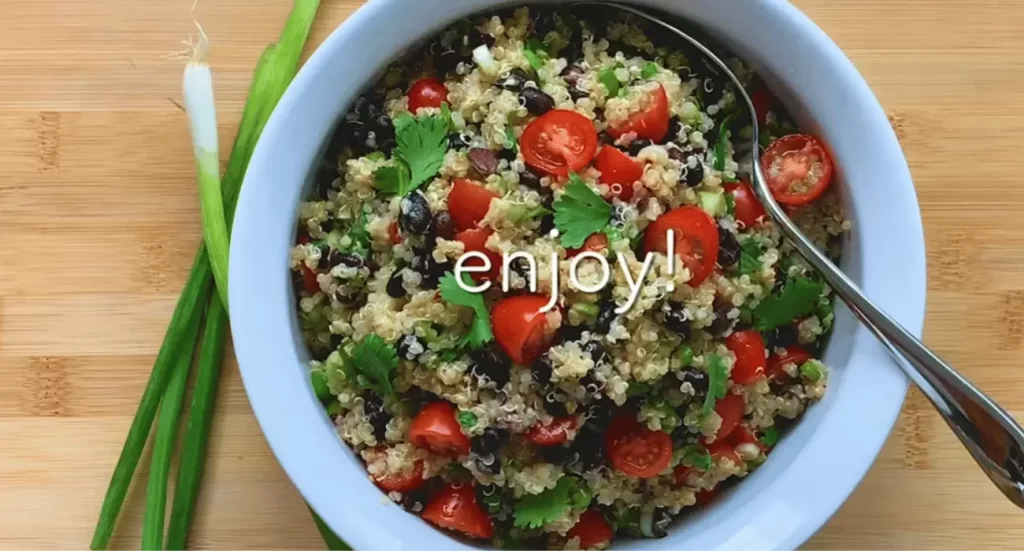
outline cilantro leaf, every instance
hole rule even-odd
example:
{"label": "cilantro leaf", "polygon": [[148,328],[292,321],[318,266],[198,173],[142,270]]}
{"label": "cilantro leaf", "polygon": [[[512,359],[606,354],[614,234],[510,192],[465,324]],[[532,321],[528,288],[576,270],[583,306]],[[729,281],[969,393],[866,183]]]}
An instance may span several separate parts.
{"label": "cilantro leaf", "polygon": [[722,359],[716,354],[710,354],[707,359],[706,364],[706,368],[708,379],[708,391],[702,409],[702,415],[706,416],[713,410],[717,400],[722,398],[726,395],[728,374],[726,367]]}
{"label": "cilantro leaf", "polygon": [[708,450],[702,446],[696,445],[686,445],[682,450],[682,464],[688,466],[696,468],[701,471],[709,471],[712,467],[712,459]]}
{"label": "cilantro leaf", "polygon": [[512,150],[514,154],[518,155],[519,149],[519,145],[516,138],[515,131],[513,124],[510,120],[506,125],[505,134],[506,139],[510,145],[510,149]]}
{"label": "cilantro leaf", "polygon": [[[472,309],[474,316],[469,331],[460,341],[460,345],[464,345],[474,349],[479,349],[494,338],[488,311],[481,294],[471,293],[460,287],[453,273],[449,272],[440,280],[439,288],[442,299],[447,302]],[[472,285],[467,275],[463,273],[463,282],[468,285]]]}
{"label": "cilantro leaf", "polygon": [[403,163],[398,163],[394,166],[382,166],[374,171],[374,186],[380,191],[387,193],[403,196],[411,190],[411,176],[407,167]]}
{"label": "cilantro leaf", "polygon": [[748,238],[742,242],[740,250],[740,256],[738,268],[739,274],[744,275],[754,274],[760,271],[762,267],[760,259],[762,252],[758,243],[753,238]]}
{"label": "cilantro leaf", "polygon": [[777,443],[778,439],[778,434],[777,429],[773,426],[769,426],[764,430],[759,438],[762,444],[769,447],[773,446]]}
{"label": "cilantro leaf", "polygon": [[612,206],[596,193],[576,174],[572,173],[569,178],[570,182],[565,186],[563,195],[553,203],[555,223],[561,234],[561,245],[566,248],[579,248],[590,235],[601,231],[609,221],[612,213]]}
{"label": "cilantro leaf", "polygon": [[549,57],[544,45],[541,41],[536,38],[531,38],[524,46],[523,52],[534,71],[539,71],[545,64]]}
{"label": "cilantro leaf", "polygon": [[405,114],[394,119],[397,147],[394,155],[406,164],[410,172],[410,182],[406,193],[415,189],[434,176],[443,165],[447,147],[447,138],[450,123],[444,116],[438,115],[415,117]]}
{"label": "cilantro leaf", "polygon": [[539,528],[549,523],[563,518],[571,509],[583,509],[590,505],[592,497],[588,489],[582,484],[578,478],[570,476],[563,476],[557,483],[555,487],[538,494],[531,494],[525,495],[518,499],[514,506],[514,526],[520,528]]}
{"label": "cilantro leaf", "polygon": [[441,111],[441,116],[446,123],[449,132],[454,130],[454,124],[452,120],[452,112],[450,106],[448,102],[442,102],[440,109]]}
{"label": "cilantro leaf", "polygon": [[714,162],[713,166],[715,170],[721,171],[725,169],[725,161],[728,143],[731,133],[728,129],[736,115],[735,113],[729,113],[722,121],[719,127],[718,134],[714,150]]}
{"label": "cilantro leaf", "polygon": [[790,280],[778,295],[772,295],[766,298],[752,310],[752,315],[756,321],[755,326],[759,331],[767,331],[779,326],[790,323],[799,317],[809,314],[817,308],[820,296],[824,290],[824,286],[820,283],[806,278],[797,278]]}
{"label": "cilantro leaf", "polygon": [[598,78],[600,83],[604,85],[608,92],[608,97],[613,97],[618,96],[621,86],[613,68],[605,68],[599,72]]}
{"label": "cilantro leaf", "polygon": [[354,374],[356,383],[362,388],[376,392],[382,396],[391,395],[394,391],[391,379],[398,365],[398,356],[394,347],[375,334],[371,334],[359,342],[352,351],[350,362],[349,373]]}

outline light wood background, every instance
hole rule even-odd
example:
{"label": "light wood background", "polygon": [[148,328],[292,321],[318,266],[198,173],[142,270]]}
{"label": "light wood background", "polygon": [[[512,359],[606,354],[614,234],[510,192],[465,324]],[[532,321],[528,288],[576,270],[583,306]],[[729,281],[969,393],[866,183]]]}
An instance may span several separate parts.
{"label": "light wood background", "polygon": [[[199,237],[198,211],[186,119],[178,107],[182,62],[167,59],[200,18],[212,40],[222,143],[229,146],[256,58],[282,26],[290,1],[203,0],[192,15],[189,0],[0,0],[0,289],[0,547],[85,548],[105,489]],[[798,0],[801,7],[851,56],[891,115],[910,161],[922,207],[928,246],[929,294],[925,340],[1020,418],[1024,419],[1024,194],[1019,165],[1024,138],[1024,3],[1019,0]],[[836,549],[935,549],[1022,548],[1024,517],[988,483],[920,394],[914,391],[880,458],[857,491],[809,547]],[[321,544],[304,505],[270,453],[254,420],[233,364],[226,369],[193,545],[205,548],[320,548]],[[143,491],[134,487],[116,534],[117,547],[137,547]],[[357,0],[324,0],[312,42],[319,42],[361,2]]]}

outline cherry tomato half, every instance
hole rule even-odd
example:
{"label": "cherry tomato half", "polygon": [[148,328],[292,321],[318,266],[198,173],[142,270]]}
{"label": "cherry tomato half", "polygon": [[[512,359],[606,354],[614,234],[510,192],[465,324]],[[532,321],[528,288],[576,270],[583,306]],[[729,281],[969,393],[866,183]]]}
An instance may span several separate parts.
{"label": "cherry tomato half", "polygon": [[399,226],[396,220],[389,225],[388,230],[388,235],[389,239],[392,244],[400,244],[402,241],[402,239]]}
{"label": "cherry tomato half", "polygon": [[[489,228],[474,228],[461,231],[454,238],[465,245],[465,252],[478,252],[484,254],[490,261],[491,269],[487,272],[471,273],[470,275],[477,284],[486,281],[498,282],[500,277],[502,259],[500,255],[485,246],[487,241],[494,231]],[[467,259],[463,265],[470,267],[484,267],[483,261],[478,259]]]}
{"label": "cherry tomato half", "polygon": [[578,171],[591,162],[597,149],[598,135],[592,121],[585,116],[574,111],[556,109],[548,112],[529,123],[521,135],[520,145],[526,165],[553,175],[565,177],[571,172]]}
{"label": "cherry tomato half", "polygon": [[446,401],[438,401],[425,405],[412,421],[409,428],[409,440],[415,445],[441,455],[456,457],[468,454],[470,450],[470,442],[468,437],[461,431],[461,427],[456,418],[456,408],[450,403]]}
{"label": "cherry tomato half", "polygon": [[320,291],[320,288],[316,273],[303,263],[301,268],[303,279],[303,286],[306,292],[312,295]]}
{"label": "cherry tomato half", "polygon": [[714,500],[717,496],[719,492],[718,488],[714,488],[707,490],[703,490],[696,492],[695,496],[696,498],[695,506],[702,506],[707,504]]}
{"label": "cherry tomato half", "polygon": [[647,138],[659,143],[668,132],[670,121],[668,97],[663,87],[659,85],[658,89],[653,92],[646,107],[633,115],[623,124],[607,128],[608,135],[617,138],[624,134],[631,132],[635,133],[638,138]]}
{"label": "cherry tomato half", "polygon": [[751,429],[746,424],[740,423],[727,439],[727,443],[734,448],[742,444],[752,444],[759,448],[762,452],[767,453],[770,448],[766,446],[759,440]]}
{"label": "cherry tomato half", "polygon": [[425,482],[423,475],[424,469],[422,460],[415,462],[413,469],[405,473],[389,475],[379,478],[374,478],[375,484],[383,490],[387,492],[395,491],[404,493],[413,491],[423,486]]}
{"label": "cherry tomato half", "polygon": [[750,185],[744,181],[739,183],[728,183],[723,186],[726,193],[732,194],[734,201],[734,214],[736,219],[743,224],[745,228],[751,228],[757,225],[766,214],[764,208],[759,201]]}
{"label": "cherry tomato half", "polygon": [[708,447],[708,451],[714,460],[725,459],[732,461],[735,465],[739,466],[743,464],[743,461],[735,450],[732,444],[725,442],[719,442],[713,444]]}
{"label": "cherry tomato half", "polygon": [[697,472],[695,468],[681,463],[674,468],[673,473],[675,486],[678,487],[686,486],[688,483],[688,478],[691,473]]}
{"label": "cherry tomato half", "polygon": [[765,372],[766,358],[766,348],[761,334],[755,330],[749,329],[732,333],[725,340],[726,347],[735,354],[736,358],[730,377],[733,381],[739,384],[750,384],[754,382]]}
{"label": "cherry tomato half", "polygon": [[770,93],[763,86],[759,86],[750,93],[750,97],[754,107],[758,122],[763,126],[766,122],[768,113],[770,112],[774,101]]}
{"label": "cherry tomato half", "polygon": [[785,371],[784,366],[788,364],[795,364],[798,366],[812,358],[812,355],[803,348],[797,345],[792,345],[785,348],[785,351],[781,354],[774,354],[769,358],[766,369],[766,374],[769,379],[784,381],[790,378],[789,374]]}
{"label": "cherry tomato half", "polygon": [[492,307],[491,314],[494,335],[497,342],[514,363],[521,365],[529,365],[549,347],[554,334],[554,328],[548,328],[548,313],[539,312],[548,302],[548,296],[526,294],[503,298]]}
{"label": "cherry tomato half", "polygon": [[670,436],[662,431],[654,431],[639,423],[633,415],[628,413],[619,416],[611,423],[605,435],[609,461],[611,465],[628,476],[639,478],[650,478],[656,476],[670,465],[672,454],[672,441]]}
{"label": "cherry tomato half", "polygon": [[421,108],[427,107],[436,108],[440,108],[443,103],[447,101],[448,95],[447,89],[443,83],[435,78],[425,77],[415,82],[410,89],[408,93],[408,107],[410,112],[414,114]]}
{"label": "cherry tomato half", "polygon": [[422,513],[422,518],[439,527],[455,531],[475,538],[490,539],[493,535],[493,522],[477,501],[473,485],[463,485],[447,484],[427,503]]}
{"label": "cherry tomato half", "polygon": [[569,433],[576,428],[576,417],[566,417],[556,418],[546,425],[538,423],[531,427],[525,436],[528,441],[538,446],[553,446],[560,445],[568,441]]}
{"label": "cherry tomato half", "polygon": [[727,392],[725,396],[717,401],[714,408],[716,412],[722,420],[721,424],[714,438],[714,442],[720,442],[729,436],[739,423],[742,418],[745,407],[745,401],[741,396]]}
{"label": "cherry tomato half", "polygon": [[662,215],[647,228],[644,237],[644,247],[646,252],[659,252],[668,254],[667,231],[673,229],[675,240],[675,253],[692,274],[688,284],[695,287],[699,285],[710,275],[714,268],[718,258],[719,240],[717,226],[713,218],[700,208],[693,206],[684,206],[672,210]]}
{"label": "cherry tomato half", "polygon": [[595,160],[595,166],[602,174],[599,182],[609,185],[612,196],[618,196],[621,200],[629,202],[634,193],[633,184],[643,177],[644,169],[641,164],[624,152],[614,147],[605,145],[601,148]]}
{"label": "cherry tomato half", "polygon": [[599,510],[595,509],[587,509],[580,517],[576,524],[567,532],[566,537],[570,539],[578,537],[580,541],[579,545],[579,549],[590,549],[601,546],[610,542],[614,534],[613,530]]}
{"label": "cherry tomato half", "polygon": [[464,179],[456,179],[450,192],[448,198],[449,213],[456,227],[460,231],[476,228],[481,220],[487,215],[492,200],[499,198],[498,194],[470,180]]}
{"label": "cherry tomato half", "polygon": [[589,236],[585,241],[582,247],[578,249],[567,249],[567,256],[571,258],[583,252],[594,252],[599,254],[603,254],[608,250],[609,244],[607,237],[604,233],[596,233]]}
{"label": "cherry tomato half", "polygon": [[780,203],[788,205],[803,205],[811,202],[822,194],[830,184],[833,176],[833,162],[821,142],[813,136],[801,134],[793,134],[780,138],[770,145],[761,158],[761,164],[774,198]]}

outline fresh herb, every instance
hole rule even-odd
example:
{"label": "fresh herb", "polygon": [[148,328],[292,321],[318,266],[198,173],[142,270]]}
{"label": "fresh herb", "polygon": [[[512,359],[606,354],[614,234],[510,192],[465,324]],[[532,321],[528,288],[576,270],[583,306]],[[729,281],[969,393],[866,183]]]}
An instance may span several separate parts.
{"label": "fresh herb", "polygon": [[812,382],[819,382],[824,376],[824,367],[820,361],[815,359],[810,359],[803,363],[799,368],[801,375],[808,380]]}
{"label": "fresh herb", "polygon": [[755,326],[761,332],[767,331],[779,326],[788,324],[800,317],[813,312],[819,303],[819,298],[824,290],[824,286],[820,283],[806,278],[794,278],[789,281],[778,295],[772,295],[765,298],[752,310],[753,317],[756,321]]}
{"label": "fresh herb", "polygon": [[676,351],[675,356],[677,360],[682,367],[686,367],[690,365],[693,361],[694,353],[692,347],[684,344]]}
{"label": "fresh herb", "polygon": [[729,138],[731,133],[729,127],[737,114],[731,113],[723,119],[719,127],[718,134],[714,150],[714,169],[720,171],[724,171]]}
{"label": "fresh herb", "polygon": [[382,396],[392,395],[394,391],[392,378],[397,368],[399,359],[395,347],[376,334],[371,334],[356,344],[346,365],[346,374],[351,377],[362,388],[373,391]]}
{"label": "fresh herb", "polygon": [[[482,295],[471,293],[461,287],[453,274],[449,272],[440,281],[439,288],[442,299],[447,302],[472,309],[474,313],[473,319],[469,331],[460,341],[460,345],[476,349],[482,348],[486,343],[492,341],[494,337],[489,314]],[[467,275],[463,273],[463,282],[468,285],[472,285]]]}
{"label": "fresh herb", "polygon": [[519,149],[518,141],[517,141],[515,133],[515,129],[512,123],[507,123],[505,130],[505,136],[508,143],[510,147],[514,154],[518,155]]}
{"label": "fresh herb", "polygon": [[411,179],[409,168],[399,161],[395,165],[383,166],[376,169],[374,173],[374,185],[379,191],[400,196],[403,196],[412,190]]}
{"label": "fresh herb", "polygon": [[563,476],[557,483],[555,487],[538,494],[528,494],[520,498],[514,505],[514,519],[513,526],[521,528],[539,528],[549,523],[563,518],[570,510],[587,508],[592,500],[592,496],[585,486],[578,478],[570,476]]}
{"label": "fresh herb", "polygon": [[441,112],[441,116],[447,124],[447,131],[450,132],[454,129],[454,122],[452,118],[452,112],[450,106],[448,102],[442,102],[440,109]]}
{"label": "fresh herb", "polygon": [[702,409],[702,415],[706,416],[713,410],[717,400],[722,398],[726,395],[727,387],[728,372],[724,362],[718,355],[712,353],[707,357],[706,364],[706,370],[708,378],[708,389]]}
{"label": "fresh herb", "polygon": [[705,472],[710,470],[713,464],[712,457],[707,449],[698,445],[687,445],[681,449],[682,457],[682,464],[688,466],[693,467]]}
{"label": "fresh herb", "polygon": [[652,62],[648,60],[643,66],[641,73],[641,78],[645,79],[649,79],[653,77],[658,73],[660,69],[657,63]]}
{"label": "fresh herb", "polygon": [[598,78],[600,83],[606,87],[609,97],[613,97],[618,95],[621,89],[621,85],[615,73],[615,70],[611,68],[605,68],[599,72]]}
{"label": "fresh herb", "polygon": [[311,382],[315,395],[322,404],[326,404],[335,398],[328,387],[326,375],[322,370],[313,370],[311,373]]}
{"label": "fresh herb", "polygon": [[760,257],[762,253],[761,248],[757,241],[752,238],[748,238],[741,243],[738,270],[740,275],[747,275],[756,273],[761,271],[762,267]]}
{"label": "fresh herb", "polygon": [[[397,167],[400,172],[404,166],[408,171],[407,176],[385,173],[380,177],[384,180],[377,183],[378,189],[402,195],[416,189],[435,175],[443,165],[446,152],[450,121],[442,115],[434,115],[415,117],[405,114],[394,119],[396,142],[395,157],[404,164]],[[375,173],[375,181],[383,167]]]}
{"label": "fresh herb", "polygon": [[763,430],[763,431],[759,438],[760,442],[764,445],[770,447],[774,446],[778,441],[778,434],[777,430],[774,426],[770,426]]}
{"label": "fresh herb", "polygon": [[601,230],[607,237],[609,243],[614,243],[622,238],[622,232],[620,229],[613,226],[609,224]]}
{"label": "fresh herb", "polygon": [[634,381],[629,383],[626,391],[627,397],[633,397],[646,395],[651,393],[652,385],[649,383]]}
{"label": "fresh herb", "polygon": [[468,429],[473,427],[477,424],[478,420],[477,416],[473,412],[469,411],[459,411],[456,417],[461,426]]}
{"label": "fresh herb", "polygon": [[341,405],[339,401],[335,399],[326,405],[325,409],[327,414],[332,417],[340,414],[342,411]]}
{"label": "fresh herb", "polygon": [[726,213],[731,216],[734,216],[735,212],[735,196],[731,193],[726,193],[724,194],[726,205]]}
{"label": "fresh herb", "polygon": [[516,223],[539,218],[552,213],[551,210],[543,206],[528,208],[524,205],[517,205],[508,209],[505,217],[509,222]]}
{"label": "fresh herb", "polygon": [[644,236],[644,232],[640,231],[635,234],[630,240],[630,249],[636,249],[642,241]]}
{"label": "fresh herb", "polygon": [[608,222],[612,213],[612,206],[596,193],[576,174],[572,173],[569,177],[570,181],[564,188],[564,194],[553,203],[555,223],[561,234],[561,245],[566,248],[578,248],[582,246],[587,237],[602,230]]}
{"label": "fresh herb", "polygon": [[570,307],[570,311],[582,317],[589,319],[593,319],[597,317],[600,311],[600,307],[595,304],[583,302],[575,302]]}
{"label": "fresh herb", "polygon": [[539,72],[544,66],[549,57],[544,45],[541,41],[536,38],[531,38],[524,46],[523,53],[529,63],[535,72]]}

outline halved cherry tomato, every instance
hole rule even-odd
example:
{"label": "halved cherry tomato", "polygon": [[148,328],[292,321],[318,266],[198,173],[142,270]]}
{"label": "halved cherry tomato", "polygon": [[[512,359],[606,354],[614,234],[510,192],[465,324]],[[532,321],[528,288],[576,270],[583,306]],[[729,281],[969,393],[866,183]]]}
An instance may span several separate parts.
{"label": "halved cherry tomato", "polygon": [[675,485],[679,487],[687,485],[688,478],[690,474],[697,470],[693,467],[679,463],[674,469],[673,473]]}
{"label": "halved cherry tomato", "polygon": [[587,509],[580,517],[576,524],[567,532],[566,537],[570,539],[578,537],[580,541],[579,545],[579,549],[591,549],[606,544],[611,541],[614,534],[613,530],[599,510],[595,509]]}
{"label": "halved cherry tomato", "polygon": [[548,112],[529,123],[521,135],[520,145],[526,165],[550,174],[564,177],[583,168],[592,160],[597,149],[598,137],[596,129],[592,121],[585,116],[574,111],[556,109]]}
{"label": "halved cherry tomato", "polygon": [[[474,281],[478,283],[486,281],[498,282],[500,277],[502,259],[500,255],[485,246],[487,241],[494,231],[489,228],[475,228],[462,231],[455,235],[455,239],[465,245],[465,252],[478,252],[483,254],[489,259],[491,267],[490,271],[470,274]],[[483,261],[478,259],[467,259],[463,265],[470,267],[484,267]]]}
{"label": "halved cherry tomato", "polygon": [[425,405],[412,421],[409,428],[409,436],[410,442],[419,447],[427,449],[441,455],[456,457],[468,454],[470,450],[470,442],[468,437],[461,431],[461,427],[456,418],[456,409],[452,404],[446,401],[438,401]]}
{"label": "halved cherry tomato", "polygon": [[759,124],[765,124],[767,115],[771,109],[774,99],[764,86],[759,86],[752,91],[750,95]]}
{"label": "halved cherry tomato", "polygon": [[766,370],[766,374],[769,379],[784,381],[790,378],[789,374],[785,371],[784,366],[791,363],[798,366],[812,358],[812,355],[803,348],[797,345],[792,345],[785,348],[785,351],[781,354],[774,354],[769,358]]}
{"label": "halved cherry tomato", "polygon": [[569,415],[569,417],[554,418],[550,423],[545,425],[538,423],[531,427],[525,436],[528,441],[538,446],[553,446],[560,445],[568,441],[569,432],[576,428],[576,418]]}
{"label": "halved cherry tomato", "polygon": [[469,229],[476,228],[480,221],[484,219],[490,207],[491,201],[501,196],[470,180],[464,179],[456,179],[448,197],[449,213],[458,231],[463,231]]}
{"label": "halved cherry tomato", "polygon": [[635,133],[638,138],[647,138],[657,142],[661,141],[668,132],[670,123],[669,106],[667,95],[663,87],[659,85],[658,89],[654,91],[646,107],[633,115],[623,124],[607,128],[608,135],[617,138],[624,134],[631,132]]}
{"label": "halved cherry tomato", "polygon": [[740,396],[728,392],[725,396],[717,401],[714,408],[716,412],[722,420],[721,424],[714,438],[714,442],[720,442],[729,436],[739,423],[742,418],[745,407],[744,399]]}
{"label": "halved cherry tomato", "polygon": [[830,184],[833,176],[833,162],[821,142],[813,136],[801,134],[783,136],[770,145],[761,158],[761,164],[774,198],[780,203],[791,205],[803,205],[811,202],[822,194]]}
{"label": "halved cherry tomato", "polygon": [[654,431],[639,423],[633,414],[628,413],[616,417],[609,427],[605,435],[609,461],[611,465],[628,476],[639,478],[650,478],[656,476],[670,465],[672,454],[672,441],[670,436],[662,431]]}
{"label": "halved cherry tomato", "polygon": [[691,286],[697,287],[710,275],[718,260],[719,239],[716,222],[706,212],[696,206],[684,206],[672,210],[662,215],[647,228],[644,237],[644,247],[646,252],[659,252],[667,254],[668,248],[667,233],[670,229],[674,231],[675,252],[682,262],[691,272],[691,279],[687,282]]}
{"label": "halved cherry tomato", "polygon": [[601,148],[595,160],[595,166],[602,174],[599,182],[609,185],[612,196],[618,196],[621,200],[629,202],[634,193],[633,184],[643,177],[644,169],[641,164],[624,152],[614,147],[606,145]]}
{"label": "halved cherry tomato", "polygon": [[529,365],[549,347],[556,328],[548,328],[548,313],[539,312],[548,302],[548,296],[525,294],[505,298],[496,303],[491,310],[491,317],[494,335],[497,342],[514,363],[521,365]]}
{"label": "halved cherry tomato", "polygon": [[410,112],[414,114],[421,108],[425,107],[440,108],[442,104],[447,101],[448,93],[446,87],[441,81],[429,77],[425,77],[415,82],[410,89],[408,93],[408,107]]}
{"label": "halved cherry tomato", "polygon": [[399,244],[403,241],[400,233],[400,229],[397,221],[393,221],[388,228],[388,233],[389,239],[392,244]]}
{"label": "halved cherry tomato", "polygon": [[723,186],[725,192],[732,194],[734,201],[734,213],[736,220],[743,223],[744,227],[751,228],[758,224],[766,214],[764,208],[759,201],[750,185],[744,181],[737,183],[728,183]]}
{"label": "halved cherry tomato", "polygon": [[319,283],[317,280],[317,274],[303,263],[301,267],[303,279],[303,286],[307,293],[311,294],[315,294],[320,291]]}
{"label": "halved cherry tomato", "polygon": [[700,506],[708,504],[716,498],[719,492],[718,488],[714,488],[707,490],[703,490],[696,492],[695,497],[696,497],[696,501],[695,505]]}
{"label": "halved cherry tomato", "polygon": [[578,249],[567,249],[567,256],[571,258],[583,252],[594,252],[600,254],[608,249],[609,245],[607,237],[604,233],[596,233],[589,236],[585,241],[582,247]]}
{"label": "halved cherry tomato", "polygon": [[766,453],[771,449],[759,440],[751,429],[745,424],[741,423],[730,435],[726,442],[734,448],[742,444],[752,444],[759,448],[762,452]]}
{"label": "halved cherry tomato", "polygon": [[734,332],[725,339],[725,346],[736,355],[736,359],[730,377],[733,381],[739,384],[750,384],[754,382],[765,372],[766,358],[766,348],[761,334],[752,328],[741,331]]}
{"label": "halved cherry tomato", "polygon": [[439,527],[459,532],[472,537],[484,539],[490,539],[493,535],[493,522],[477,501],[473,485],[447,484],[427,503],[421,515],[423,519]]}
{"label": "halved cherry tomato", "polygon": [[385,476],[380,478],[374,478],[375,484],[383,490],[387,492],[395,491],[404,493],[413,491],[423,486],[425,482],[423,475],[424,470],[422,459],[415,462],[413,469],[408,472],[399,474]]}
{"label": "halved cherry tomato", "polygon": [[738,466],[742,465],[743,461],[730,443],[724,442],[718,442],[708,446],[708,451],[713,459],[728,459]]}

